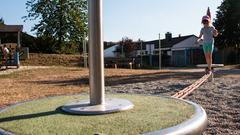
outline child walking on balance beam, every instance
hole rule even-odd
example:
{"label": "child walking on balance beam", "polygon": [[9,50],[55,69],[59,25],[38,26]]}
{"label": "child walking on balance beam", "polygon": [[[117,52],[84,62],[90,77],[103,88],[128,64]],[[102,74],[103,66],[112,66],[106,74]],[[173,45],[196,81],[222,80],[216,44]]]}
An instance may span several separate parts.
{"label": "child walking on balance beam", "polygon": [[205,15],[207,16],[203,16],[202,19],[203,28],[201,29],[200,34],[198,38],[197,42],[200,42],[202,39],[203,36],[203,48],[205,56],[206,61],[208,65],[207,73],[211,73],[212,65],[212,55],[214,48],[214,37],[218,36],[218,32],[215,28],[215,27],[211,25],[211,19],[210,15]]}

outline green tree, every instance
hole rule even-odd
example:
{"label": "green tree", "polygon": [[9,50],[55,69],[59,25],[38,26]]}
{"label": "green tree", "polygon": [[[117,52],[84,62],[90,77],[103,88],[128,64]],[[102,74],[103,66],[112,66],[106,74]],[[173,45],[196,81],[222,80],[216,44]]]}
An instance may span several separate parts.
{"label": "green tree", "polygon": [[0,24],[4,24],[4,19],[2,18],[0,18]]}
{"label": "green tree", "polygon": [[39,19],[40,20],[38,24],[37,24],[33,27],[32,31],[36,31],[37,36],[39,36],[50,37],[59,42],[57,43],[57,48],[61,50],[65,49],[68,42],[74,42],[80,44],[83,37],[84,32],[88,31],[87,30],[87,0],[28,0],[26,4],[28,13],[28,15],[24,17],[22,17],[26,20],[35,20]]}
{"label": "green tree", "polygon": [[218,29],[220,34],[216,40],[217,44],[218,45],[222,47],[238,47],[239,49],[240,43],[240,1],[238,0],[223,0],[222,4],[218,7],[217,16],[214,23],[214,26]]}

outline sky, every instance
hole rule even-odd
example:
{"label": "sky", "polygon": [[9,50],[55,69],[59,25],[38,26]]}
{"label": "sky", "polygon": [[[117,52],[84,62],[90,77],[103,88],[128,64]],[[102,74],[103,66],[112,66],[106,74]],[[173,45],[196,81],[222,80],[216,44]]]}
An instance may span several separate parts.
{"label": "sky", "polygon": [[[103,14],[104,36],[104,41],[118,41],[122,39],[122,37],[128,37],[134,40],[140,39],[145,41],[158,39],[160,32],[161,38],[165,38],[165,32],[171,32],[174,36],[183,35],[181,36],[196,34],[194,35],[198,35],[201,27],[201,20],[202,16],[206,14],[207,8],[210,7],[212,14],[214,19],[218,6],[220,6],[222,0],[103,0]],[[36,32],[32,32],[31,29],[38,21],[26,21],[25,23],[22,17],[28,14],[26,10],[26,6],[25,4],[27,0],[1,0],[0,7],[0,17],[4,18],[6,24],[19,24],[24,25],[24,31],[34,36]]]}

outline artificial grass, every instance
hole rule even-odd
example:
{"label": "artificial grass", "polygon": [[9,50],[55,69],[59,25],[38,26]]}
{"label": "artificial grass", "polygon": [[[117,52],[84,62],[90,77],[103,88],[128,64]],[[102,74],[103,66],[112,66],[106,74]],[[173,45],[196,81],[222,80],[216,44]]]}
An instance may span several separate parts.
{"label": "artificial grass", "polygon": [[194,108],[189,104],[172,99],[152,96],[130,95],[120,94],[122,95],[110,95],[110,97],[128,99],[134,103],[134,109],[124,112],[117,113],[105,115],[91,116],[84,116],[68,115],[62,112],[59,108],[61,106],[72,101],[80,100],[89,98],[85,95],[77,96],[67,96],[43,99],[25,103],[12,107],[5,111],[0,114],[0,128],[14,133],[18,135],[91,135],[95,134],[118,135],[132,135],[145,133],[158,130],[177,125],[190,118],[194,113]]}

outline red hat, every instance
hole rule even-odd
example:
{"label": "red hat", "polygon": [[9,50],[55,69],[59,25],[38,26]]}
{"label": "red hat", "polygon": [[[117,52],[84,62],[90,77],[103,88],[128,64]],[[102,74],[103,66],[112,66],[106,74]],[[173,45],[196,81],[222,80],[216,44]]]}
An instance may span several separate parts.
{"label": "red hat", "polygon": [[211,19],[208,15],[206,15],[202,17],[202,22],[205,21],[209,21],[210,23]]}

